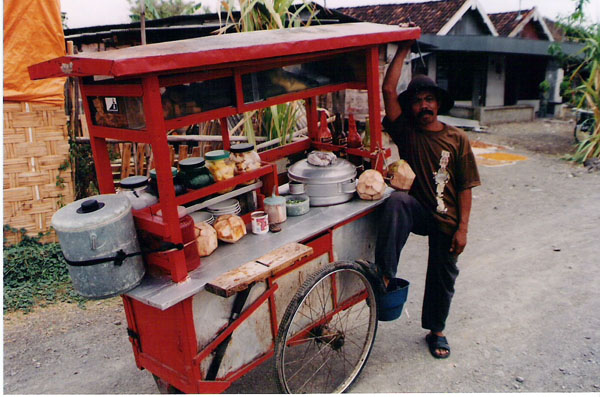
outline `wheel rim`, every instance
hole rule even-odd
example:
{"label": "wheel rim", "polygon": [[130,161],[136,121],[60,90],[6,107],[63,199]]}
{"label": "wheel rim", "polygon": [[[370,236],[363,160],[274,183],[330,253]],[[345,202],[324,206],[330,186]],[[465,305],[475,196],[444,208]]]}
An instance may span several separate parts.
{"label": "wheel rim", "polygon": [[374,338],[377,324],[374,294],[371,285],[361,272],[351,269],[338,269],[319,279],[303,297],[286,330],[280,369],[280,376],[287,393],[333,393],[345,391],[359,374],[368,357]]}

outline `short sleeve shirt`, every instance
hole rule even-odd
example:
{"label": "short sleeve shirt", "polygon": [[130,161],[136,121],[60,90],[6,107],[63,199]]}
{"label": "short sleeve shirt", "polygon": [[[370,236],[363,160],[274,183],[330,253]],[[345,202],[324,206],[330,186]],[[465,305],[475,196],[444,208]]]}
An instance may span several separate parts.
{"label": "short sleeve shirt", "polygon": [[416,198],[424,207],[431,211],[436,222],[442,232],[452,234],[456,231],[459,221],[458,193],[464,190],[472,188],[481,184],[474,156],[466,133],[460,129],[444,124],[443,130],[433,132],[420,129],[405,117],[401,116],[392,123],[386,116],[383,121],[384,128],[391,136],[399,151],[400,157],[408,162],[416,176],[409,194]]}

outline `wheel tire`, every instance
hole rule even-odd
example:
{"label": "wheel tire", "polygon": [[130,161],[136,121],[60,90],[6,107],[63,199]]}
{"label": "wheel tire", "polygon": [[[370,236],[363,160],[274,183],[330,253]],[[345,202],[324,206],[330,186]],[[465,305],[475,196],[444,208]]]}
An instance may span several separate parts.
{"label": "wheel tire", "polygon": [[[377,329],[377,310],[374,290],[361,266],[351,262],[335,262],[309,277],[299,289],[289,304],[281,322],[275,347],[275,364],[279,389],[283,393],[340,393],[346,391],[358,377],[367,361],[373,345]],[[334,304],[334,290],[336,299]]]}
{"label": "wheel tire", "polygon": [[588,139],[592,136],[594,130],[595,124],[594,119],[588,119],[579,124],[575,125],[574,134],[575,140],[578,144]]}

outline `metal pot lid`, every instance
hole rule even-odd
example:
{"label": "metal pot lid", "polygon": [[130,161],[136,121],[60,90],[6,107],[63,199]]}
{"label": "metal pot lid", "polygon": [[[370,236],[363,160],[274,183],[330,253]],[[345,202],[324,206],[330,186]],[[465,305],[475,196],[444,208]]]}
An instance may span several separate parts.
{"label": "metal pot lid", "polygon": [[53,228],[59,232],[73,232],[86,230],[107,224],[115,221],[131,211],[132,206],[129,200],[125,195],[108,194],[106,195],[99,195],[86,198],[73,202],[57,211],[52,218],[51,224]]}
{"label": "metal pot lid", "polygon": [[356,177],[356,167],[349,160],[338,158],[330,165],[326,166],[316,166],[308,163],[307,159],[300,160],[289,167],[288,174],[291,180],[304,183],[317,184],[339,183],[347,181]]}

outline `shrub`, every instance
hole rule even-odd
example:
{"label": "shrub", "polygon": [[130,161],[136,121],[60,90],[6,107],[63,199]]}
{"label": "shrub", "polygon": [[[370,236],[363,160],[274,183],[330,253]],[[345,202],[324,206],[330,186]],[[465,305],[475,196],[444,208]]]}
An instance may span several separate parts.
{"label": "shrub", "polygon": [[5,313],[10,311],[21,310],[28,313],[37,305],[43,306],[49,303],[58,302],[77,302],[81,305],[86,299],[77,294],[73,289],[68,273],[67,266],[58,243],[41,244],[38,237],[29,237],[23,234],[23,239],[17,244],[10,246],[4,247],[4,265],[3,269],[4,287],[3,293],[4,301],[3,309]]}

